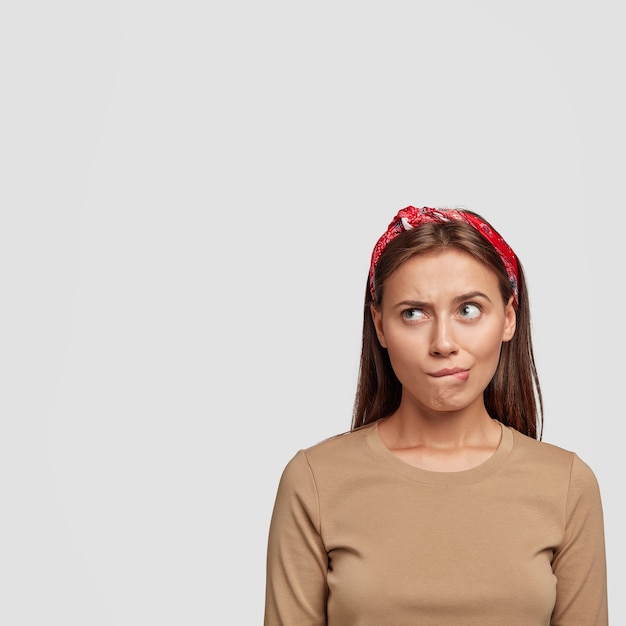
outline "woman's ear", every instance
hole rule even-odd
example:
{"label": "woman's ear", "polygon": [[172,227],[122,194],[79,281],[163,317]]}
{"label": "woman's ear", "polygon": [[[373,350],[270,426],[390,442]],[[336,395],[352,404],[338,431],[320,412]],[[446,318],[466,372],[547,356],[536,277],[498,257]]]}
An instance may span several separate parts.
{"label": "woman's ear", "polygon": [[385,340],[383,327],[382,320],[382,313],[373,303],[370,308],[371,315],[379,342],[383,348],[387,348]]}
{"label": "woman's ear", "polygon": [[513,296],[511,296],[505,308],[505,322],[502,341],[506,342],[510,341],[513,337],[515,333],[516,327],[516,315],[515,310],[513,304]]}

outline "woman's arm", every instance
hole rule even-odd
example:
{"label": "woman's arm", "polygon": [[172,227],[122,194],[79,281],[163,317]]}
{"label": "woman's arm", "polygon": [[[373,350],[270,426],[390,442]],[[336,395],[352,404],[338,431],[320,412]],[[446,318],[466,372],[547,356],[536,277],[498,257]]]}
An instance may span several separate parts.
{"label": "woman's arm", "polygon": [[591,469],[579,457],[574,457],[571,474],[566,513],[564,541],[555,554],[552,565],[554,574],[557,578],[557,599],[550,626],[608,626],[606,563],[603,517],[603,513],[598,483]]}
{"label": "woman's arm", "polygon": [[287,465],[280,480],[270,526],[267,556],[267,574],[266,583],[265,626],[323,626],[327,625],[326,614],[328,557],[321,536],[318,496],[314,478],[304,452],[299,452]]}

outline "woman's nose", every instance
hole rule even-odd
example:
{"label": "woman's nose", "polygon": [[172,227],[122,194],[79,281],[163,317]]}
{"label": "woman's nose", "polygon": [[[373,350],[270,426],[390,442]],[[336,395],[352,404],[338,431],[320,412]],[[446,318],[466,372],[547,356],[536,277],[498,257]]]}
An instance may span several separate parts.
{"label": "woman's nose", "polygon": [[444,319],[442,320],[436,320],[433,325],[433,331],[431,345],[431,354],[439,356],[448,356],[456,352],[458,348],[457,344],[455,340],[451,321]]}

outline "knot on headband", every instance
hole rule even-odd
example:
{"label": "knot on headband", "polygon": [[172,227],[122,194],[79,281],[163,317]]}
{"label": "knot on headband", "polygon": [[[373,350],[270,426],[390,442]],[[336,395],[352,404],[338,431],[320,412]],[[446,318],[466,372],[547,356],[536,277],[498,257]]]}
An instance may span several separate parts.
{"label": "knot on headband", "polygon": [[518,275],[517,259],[512,249],[501,236],[488,224],[477,216],[459,209],[438,209],[426,207],[420,208],[409,206],[399,211],[384,233],[377,242],[372,253],[369,275],[370,291],[373,299],[375,298],[374,281],[375,268],[382,253],[388,244],[402,232],[416,228],[426,223],[445,223],[455,220],[464,222],[470,225],[482,235],[493,247],[503,262],[514,294],[514,305],[517,309],[519,302]]}

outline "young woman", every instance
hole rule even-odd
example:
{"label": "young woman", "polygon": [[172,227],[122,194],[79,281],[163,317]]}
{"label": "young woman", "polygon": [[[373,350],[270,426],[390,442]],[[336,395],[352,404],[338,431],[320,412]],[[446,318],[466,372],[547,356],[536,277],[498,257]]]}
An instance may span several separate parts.
{"label": "young woman", "polygon": [[605,626],[608,622],[603,514],[598,485],[593,472],[576,454],[541,441],[542,403],[532,347],[529,305],[522,265],[501,236],[478,214],[464,210],[407,207],[399,212],[374,247],[367,284],[360,369],[351,431],[298,452],[286,466],[278,488],[268,541],[265,626]]}

